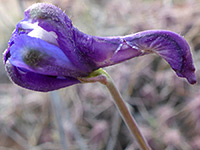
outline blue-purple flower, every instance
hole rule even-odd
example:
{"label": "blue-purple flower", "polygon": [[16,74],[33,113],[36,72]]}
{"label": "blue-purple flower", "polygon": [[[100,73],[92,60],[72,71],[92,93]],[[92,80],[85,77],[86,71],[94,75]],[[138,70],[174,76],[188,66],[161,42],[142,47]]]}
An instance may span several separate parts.
{"label": "blue-purple flower", "polygon": [[62,10],[51,4],[39,3],[33,5],[26,10],[24,19],[19,22],[9,42],[9,46],[4,53],[4,58],[6,69],[13,82],[25,88],[38,91],[49,91],[54,90],[75,84],[81,82],[76,78],[81,77],[87,77],[92,72],[100,68],[116,64],[135,57],[151,53],[156,53],[166,60],[179,77],[183,77],[187,79],[189,83],[193,84],[196,82],[195,71],[189,46],[183,37],[173,32],[162,30],[154,30],[141,32],[127,36],[107,37],[98,37],[85,34],[81,32],[72,25],[71,21]]}

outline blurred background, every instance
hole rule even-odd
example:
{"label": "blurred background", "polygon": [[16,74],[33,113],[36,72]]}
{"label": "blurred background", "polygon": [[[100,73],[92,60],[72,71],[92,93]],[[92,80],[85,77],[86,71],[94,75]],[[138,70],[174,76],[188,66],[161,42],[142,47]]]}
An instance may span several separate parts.
{"label": "blurred background", "polygon": [[[0,62],[0,150],[61,150],[61,140],[65,139],[68,150],[139,150],[137,143],[132,138],[127,128],[121,119],[118,112],[112,102],[112,98],[103,86],[98,83],[78,85],[71,86],[60,90],[55,93],[43,93],[30,91],[17,86],[11,83],[8,78],[4,69],[3,61]],[[158,56],[152,55],[136,58],[120,64],[106,68],[108,72],[112,76],[124,99],[128,102],[133,115],[137,121],[143,134],[144,134],[153,150],[200,150],[200,84],[193,85],[189,85],[185,79],[178,78],[166,62]],[[197,80],[200,82],[200,0],[108,0],[19,0],[0,0],[0,48],[1,54],[7,47],[8,41],[15,26],[23,17],[23,12],[27,7],[36,2],[50,2],[62,8],[71,19],[74,26],[84,32],[92,35],[103,36],[125,35],[145,30],[154,29],[165,29],[173,31],[183,35],[190,44],[195,63]],[[61,114],[60,118],[63,128],[65,137],[60,138],[58,121],[59,116],[56,117],[55,109]],[[58,103],[59,108],[53,107],[51,99]]]}

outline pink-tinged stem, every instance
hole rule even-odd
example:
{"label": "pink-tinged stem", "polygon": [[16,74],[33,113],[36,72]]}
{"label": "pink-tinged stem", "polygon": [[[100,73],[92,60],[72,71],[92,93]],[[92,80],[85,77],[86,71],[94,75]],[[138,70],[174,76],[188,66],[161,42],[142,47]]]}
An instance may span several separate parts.
{"label": "pink-tinged stem", "polygon": [[96,71],[95,71],[87,78],[79,78],[80,81],[84,83],[89,82],[99,82],[106,86],[112,96],[114,100],[114,102],[120,113],[124,121],[129,129],[131,133],[137,140],[142,150],[151,150],[151,149],[144,137],[140,131],[137,124],[135,120],[131,114],[128,108],[119,92],[111,78],[104,70],[100,69]]}

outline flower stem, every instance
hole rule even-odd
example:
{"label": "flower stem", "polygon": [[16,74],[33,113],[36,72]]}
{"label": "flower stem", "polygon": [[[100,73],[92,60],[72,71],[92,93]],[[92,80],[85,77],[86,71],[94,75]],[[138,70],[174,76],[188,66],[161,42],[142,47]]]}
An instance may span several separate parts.
{"label": "flower stem", "polygon": [[60,97],[59,96],[56,91],[52,91],[54,92],[51,92],[51,100],[52,106],[55,112],[55,116],[57,120],[56,121],[58,125],[60,139],[61,141],[62,150],[66,150],[68,149],[67,146],[67,138],[65,134],[65,131],[63,126],[62,113],[61,106],[62,106]]}
{"label": "flower stem", "polygon": [[103,69],[98,69],[90,74],[87,78],[80,78],[78,79],[84,83],[87,82],[99,82],[106,86],[112,96],[114,100],[114,102],[120,113],[124,121],[132,134],[137,140],[142,150],[151,150],[150,146],[149,146],[144,137],[140,131],[136,122],[130,112],[127,106],[123,100],[122,97],[119,92],[111,78]]}
{"label": "flower stem", "polygon": [[127,126],[131,132],[133,136],[135,136],[138,142],[143,150],[151,150],[150,146],[149,146],[144,137],[140,131],[137,124],[135,120],[132,116],[130,112],[122,98],[121,95],[115,85],[112,81],[112,79],[108,79],[107,82],[106,86],[110,92],[114,100],[115,104],[119,111],[121,115]]}

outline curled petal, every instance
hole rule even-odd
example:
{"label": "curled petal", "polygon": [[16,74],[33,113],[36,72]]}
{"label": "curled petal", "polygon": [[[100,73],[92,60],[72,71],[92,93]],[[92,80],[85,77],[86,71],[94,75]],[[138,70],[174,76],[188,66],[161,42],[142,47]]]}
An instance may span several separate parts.
{"label": "curled petal", "polygon": [[94,70],[99,68],[104,67],[118,63],[138,56],[141,56],[152,53],[156,53],[166,60],[179,77],[183,77],[187,78],[188,82],[192,84],[196,83],[195,70],[189,46],[185,39],[179,35],[173,32],[162,30],[151,30],[149,31],[139,32],[139,33],[121,37],[94,37],[85,35],[81,33],[78,34],[77,37],[83,37],[79,39],[81,40],[77,40],[78,45],[83,45],[79,47],[85,55],[91,59],[95,65]]}
{"label": "curled petal", "polygon": [[196,83],[195,70],[195,66],[194,68],[192,57],[189,46],[185,39],[179,35],[173,32],[160,30],[155,30],[153,31],[147,31],[136,34],[132,37],[128,37],[124,38],[132,47],[136,47],[144,54],[153,53],[151,52],[156,53],[166,60],[179,77],[185,77],[188,81],[188,82],[192,84]]}

